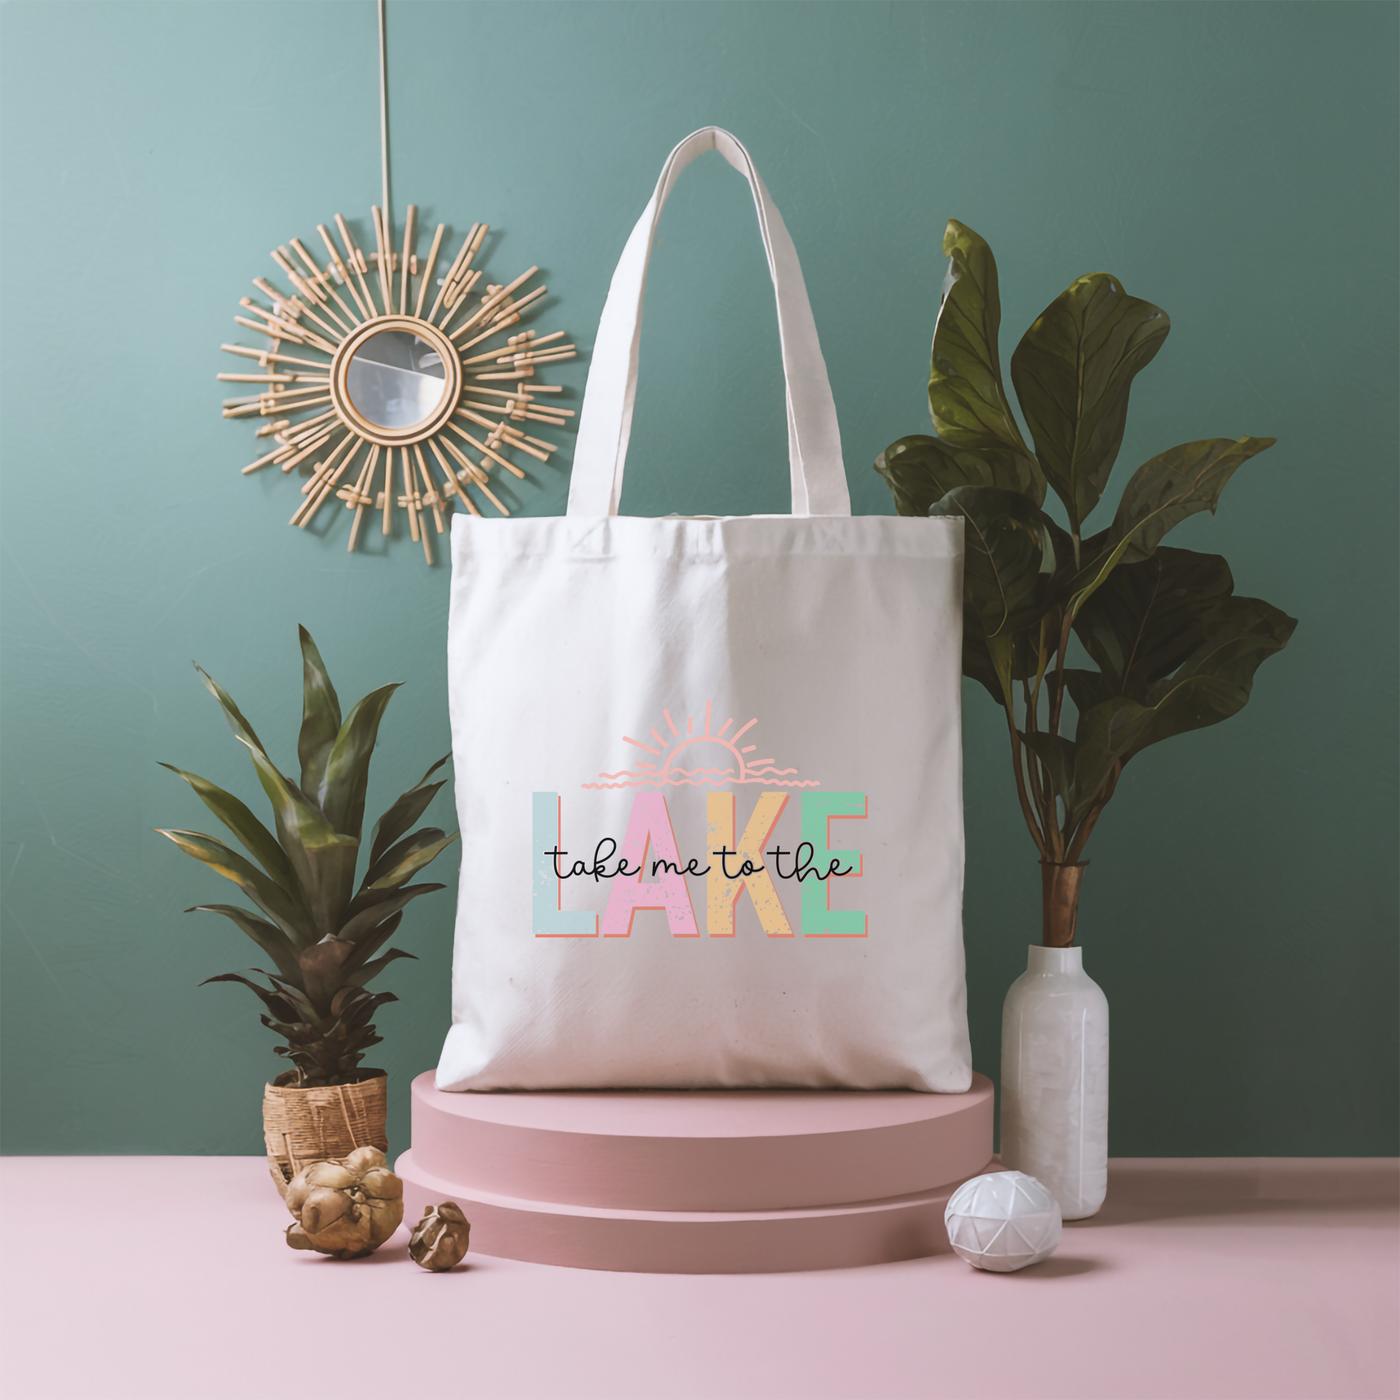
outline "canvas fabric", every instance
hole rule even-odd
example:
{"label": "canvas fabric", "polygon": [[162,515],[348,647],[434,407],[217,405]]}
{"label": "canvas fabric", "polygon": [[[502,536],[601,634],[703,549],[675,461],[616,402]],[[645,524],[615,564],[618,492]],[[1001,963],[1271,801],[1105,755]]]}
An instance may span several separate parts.
{"label": "canvas fabric", "polygon": [[[449,683],[462,861],[453,968],[453,1019],[436,1076],[443,1090],[786,1086],[965,1091],[971,1082],[961,929],[963,862],[960,725],[962,521],[852,516],[832,395],[795,249],[748,152],[730,133],[707,127],[678,144],[621,256],[599,328],[582,408],[567,514],[551,518],[453,519]],[[786,386],[792,514],[709,518],[643,518],[618,515],[636,389],[643,291],[655,227],[674,180],[693,158],[714,148],[750,183],[775,291]]]}

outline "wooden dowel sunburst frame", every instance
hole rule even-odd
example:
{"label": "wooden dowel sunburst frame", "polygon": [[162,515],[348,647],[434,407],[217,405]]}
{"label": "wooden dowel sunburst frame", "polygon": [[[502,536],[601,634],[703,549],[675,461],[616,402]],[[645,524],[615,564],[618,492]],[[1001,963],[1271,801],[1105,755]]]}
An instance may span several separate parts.
{"label": "wooden dowel sunburst frame", "polygon": [[[353,515],[347,549],[356,550],[366,509],[381,513],[381,534],[393,535],[395,506],[407,513],[408,533],[432,564],[431,533],[442,534],[454,508],[481,516],[468,488],[503,516],[510,512],[489,484],[493,468],[525,479],[512,454],[547,463],[558,446],[534,435],[538,425],[566,426],[575,414],[548,397],[562,393],[562,386],[534,383],[538,367],[576,357],[563,332],[508,331],[539,307],[547,287],[524,290],[539,267],[472,297],[484,271],[473,266],[489,227],[472,223],[454,255],[443,250],[446,225],[438,224],[426,259],[416,256],[417,208],[409,205],[399,249],[379,207],[371,208],[374,253],[361,252],[342,216],[316,230],[328,256],[323,266],[297,238],[270,255],[291,293],[258,276],[252,287],[266,302],[243,296],[236,324],[267,337],[266,348],[225,343],[221,348],[244,361],[237,372],[221,373],[217,379],[257,390],[223,402],[223,417],[264,419],[255,437],[272,439],[272,448],[241,469],[245,475],[275,464],[288,474],[299,469],[305,479],[291,525],[304,530],[333,496]],[[386,331],[406,332],[435,352],[443,367],[443,392],[435,407],[410,427],[384,427],[357,409],[349,388],[351,361],[372,337]]]}

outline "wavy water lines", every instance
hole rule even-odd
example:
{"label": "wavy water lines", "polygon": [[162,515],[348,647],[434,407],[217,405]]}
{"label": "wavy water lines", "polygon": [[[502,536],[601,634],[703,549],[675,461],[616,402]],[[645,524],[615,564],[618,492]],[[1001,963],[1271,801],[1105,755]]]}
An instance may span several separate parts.
{"label": "wavy water lines", "polygon": [[[583,783],[581,788],[593,790],[606,790],[632,788],[647,788],[663,786],[699,786],[707,784],[718,786],[724,785],[720,780],[705,778],[674,778],[661,782],[650,780],[615,782]],[[763,782],[766,786],[792,788],[809,788],[821,786],[819,780],[786,780],[768,779],[762,780],[749,778],[741,781],[750,782]]]}
{"label": "wavy water lines", "polygon": [[744,784],[792,788],[819,787],[819,780],[797,778],[797,769],[776,767],[774,758],[748,758],[758,748],[756,742],[741,746],[739,742],[758,722],[755,717],[730,734],[734,719],[728,717],[718,729],[713,728],[713,702],[706,702],[702,726],[692,714],[679,725],[670,710],[662,710],[666,737],[660,725],[650,728],[644,741],[623,734],[622,742],[651,756],[647,759],[637,758],[634,771],[599,772],[596,781],[581,784],[585,789],[656,788],[671,786],[723,786]]}

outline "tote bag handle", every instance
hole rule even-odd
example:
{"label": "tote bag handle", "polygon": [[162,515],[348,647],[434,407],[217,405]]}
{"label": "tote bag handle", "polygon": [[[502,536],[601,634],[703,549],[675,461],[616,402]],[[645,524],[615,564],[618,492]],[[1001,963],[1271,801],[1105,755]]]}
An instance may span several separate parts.
{"label": "tote bag handle", "polygon": [[750,184],[775,293],[785,379],[793,516],[850,516],[850,502],[833,399],[798,258],[790,236],[746,149],[730,132],[707,126],[686,137],[670,154],[653,195],[628,240],[612,280],[599,325],[581,411],[567,510],[568,516],[610,516],[618,513],[637,385],[642,306],[649,258],[662,208],[679,174],[698,154],[717,149]]}

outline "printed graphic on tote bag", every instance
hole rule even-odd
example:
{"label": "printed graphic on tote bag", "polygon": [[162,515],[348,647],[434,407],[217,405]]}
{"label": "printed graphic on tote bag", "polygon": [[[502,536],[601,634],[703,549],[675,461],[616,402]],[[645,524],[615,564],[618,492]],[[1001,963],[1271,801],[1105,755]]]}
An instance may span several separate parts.
{"label": "printed graphic on tote bag", "polygon": [[[696,734],[694,718],[687,717],[683,736],[667,710],[662,711],[670,736],[664,739],[655,727],[650,730],[648,743],[623,735],[623,742],[664,761],[635,760],[637,772],[600,773],[598,782],[582,784],[584,788],[598,789],[655,786],[754,784],[801,788],[820,786],[819,781],[798,779],[794,768],[774,768],[774,759],[746,759],[757,747],[756,743],[740,747],[740,739],[759,722],[753,718],[731,736],[725,737],[735,721],[728,718],[717,732],[712,733],[712,702],[706,702],[703,732]],[[710,761],[724,766],[687,768],[685,764],[702,764]]]}
{"label": "printed graphic on tote bag", "polygon": [[[554,791],[533,793],[533,921],[535,937],[629,937],[638,910],[661,910],[674,937],[701,937],[701,922],[709,937],[735,937],[736,909],[746,894],[767,937],[866,937],[869,923],[864,911],[830,909],[831,882],[863,875],[862,851],[832,848],[832,820],[864,820],[869,808],[864,792],[813,792],[821,783],[769,758],[749,758],[759,746],[739,743],[759,721],[753,719],[731,734],[732,718],[713,730],[712,702],[706,702],[703,730],[688,716],[682,730],[664,709],[665,737],[654,726],[646,742],[624,735],[623,742],[651,756],[635,760],[633,771],[602,772],[581,788],[594,791],[636,789],[622,839],[600,833],[587,859],[563,846],[563,797]],[[705,850],[681,856],[665,788],[675,788],[670,801],[682,803],[704,800]],[[610,883],[605,912],[562,908],[565,883],[574,879]],[[790,848],[770,841],[790,802],[800,807],[800,839]],[[795,882],[800,891],[800,928],[794,929],[774,882]],[[726,789],[747,786],[770,789],[749,797]],[[711,788],[703,794],[684,789]]]}

